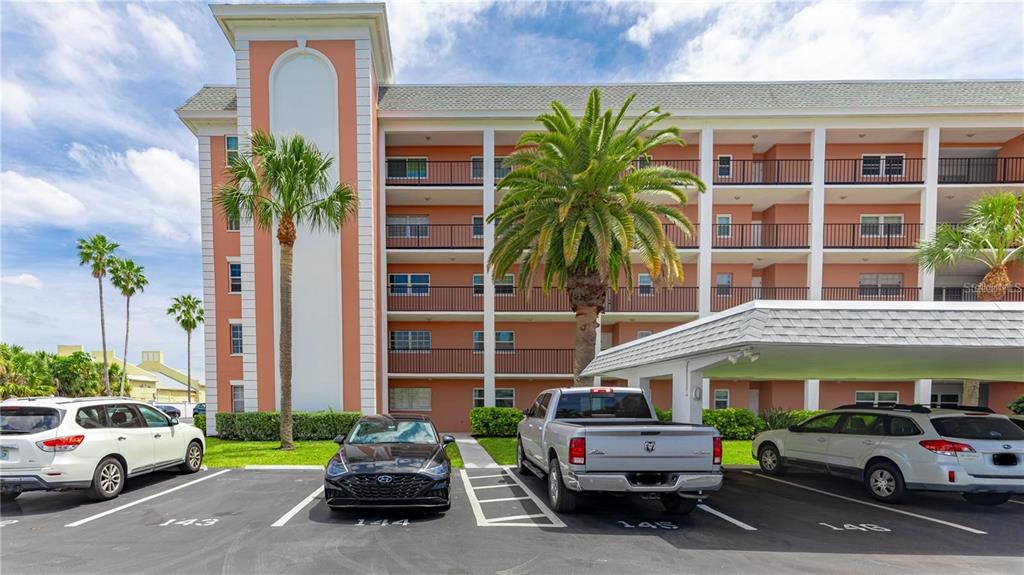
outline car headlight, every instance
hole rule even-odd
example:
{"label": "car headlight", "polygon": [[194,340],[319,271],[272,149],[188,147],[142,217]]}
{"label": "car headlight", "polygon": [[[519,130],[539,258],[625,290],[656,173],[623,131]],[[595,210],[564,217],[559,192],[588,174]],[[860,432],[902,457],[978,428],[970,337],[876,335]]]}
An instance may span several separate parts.
{"label": "car headlight", "polygon": [[326,474],[330,476],[337,476],[342,475],[348,472],[347,466],[345,464],[339,457],[331,458],[326,471]]}
{"label": "car headlight", "polygon": [[440,461],[440,462],[435,459],[430,459],[419,472],[436,477],[443,477],[447,475],[449,471],[448,465],[446,462]]}

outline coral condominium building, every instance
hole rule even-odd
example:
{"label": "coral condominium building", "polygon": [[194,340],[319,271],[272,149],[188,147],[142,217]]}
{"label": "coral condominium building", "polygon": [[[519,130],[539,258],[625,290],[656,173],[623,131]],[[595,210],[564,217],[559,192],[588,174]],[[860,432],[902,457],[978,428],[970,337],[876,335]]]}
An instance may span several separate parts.
{"label": "coral condominium building", "polygon": [[[226,180],[226,159],[244,148],[252,130],[303,134],[336,159],[334,177],[358,191],[359,210],[338,235],[299,230],[294,259],[294,408],[426,413],[444,430],[466,430],[472,406],[528,406],[540,389],[571,384],[574,324],[564,291],[514,287],[511,276],[492,280],[484,266],[494,243],[494,227],[484,219],[501,199],[494,186],[505,170],[501,162],[524,132],[539,128],[534,118],[557,99],[579,113],[591,85],[395,85],[385,6],[376,4],[213,6],[212,11],[235,53],[236,85],[204,87],[177,110],[199,141],[208,409],[220,412],[278,409],[278,248],[273,236],[245,221],[229,221],[211,205],[211,197]],[[970,263],[932,273],[917,267],[912,248],[941,222],[959,222],[965,206],[985,192],[1024,187],[1024,81],[852,81],[601,85],[605,106],[617,106],[634,92],[634,113],[656,105],[669,112],[688,145],[657,150],[647,161],[693,171],[707,183],[707,193],[694,195],[684,210],[698,230],[691,238],[669,228],[686,269],[685,285],[656,288],[640,263],[634,266],[634,289],[610,293],[601,320],[601,347],[616,345],[756,299],[861,300],[967,300],[986,270]],[[961,400],[961,381],[713,381],[706,382],[709,407],[822,408],[857,401],[912,401],[923,394],[943,403]],[[1024,391],[1020,383],[981,382],[981,401],[999,410]],[[653,382],[650,389],[656,405],[670,407],[670,382]],[[1024,270],[1015,268],[1009,298],[1020,299]]]}

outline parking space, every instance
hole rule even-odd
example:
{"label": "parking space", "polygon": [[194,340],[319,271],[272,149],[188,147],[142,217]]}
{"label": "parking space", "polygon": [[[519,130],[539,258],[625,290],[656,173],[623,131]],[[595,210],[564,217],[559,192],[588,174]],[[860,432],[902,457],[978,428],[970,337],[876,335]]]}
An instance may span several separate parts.
{"label": "parking space", "polygon": [[666,514],[658,500],[607,495],[583,497],[577,513],[556,515],[546,507],[546,481],[505,468],[460,470],[452,479],[452,510],[442,515],[406,512],[332,511],[323,502],[321,470],[205,470],[196,475],[158,474],[132,481],[123,495],[112,502],[90,503],[80,493],[28,493],[0,509],[0,551],[5,573],[112,572],[179,570],[201,573],[328,572],[438,572],[469,573],[513,570],[517,572],[670,570],[685,558],[688,570],[721,569],[724,557],[757,558],[761,570],[807,568],[807,561],[857,557],[874,567],[912,566],[914,570],[948,570],[968,564],[972,571],[1020,572],[1024,564],[1020,525],[1024,525],[1024,497],[999,507],[974,507],[955,494],[918,493],[905,505],[889,506],[874,503],[858,483],[806,474],[765,477],[754,472],[728,471],[724,487],[688,516]]}

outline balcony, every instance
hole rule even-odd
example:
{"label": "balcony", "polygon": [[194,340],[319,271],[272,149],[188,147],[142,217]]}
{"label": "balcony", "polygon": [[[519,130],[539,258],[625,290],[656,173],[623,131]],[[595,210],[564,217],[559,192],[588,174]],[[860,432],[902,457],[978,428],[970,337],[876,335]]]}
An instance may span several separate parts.
{"label": "balcony", "polygon": [[[934,295],[933,299],[936,301],[978,301],[977,296],[977,285],[968,285],[959,287],[939,287],[934,289]],[[1018,285],[1010,285],[1001,301],[1018,302],[1024,302],[1024,286]]]}
{"label": "balcony", "polygon": [[825,183],[836,185],[883,185],[906,184],[921,184],[924,180],[924,166],[925,160],[921,158],[905,158],[901,156],[875,156],[874,159],[865,158],[857,159],[825,159]]}
{"label": "balcony", "polygon": [[712,288],[711,303],[712,311],[722,311],[755,300],[806,300],[809,292],[808,287],[776,287],[772,286],[760,287],[748,287],[716,286]]}
{"label": "balcony", "polygon": [[[461,349],[388,350],[388,372],[395,374],[483,374],[483,354],[481,349]],[[512,350],[496,350],[495,359],[495,374],[570,374],[573,370],[573,349],[516,349]]]}
{"label": "balcony", "polygon": [[[385,186],[420,186],[424,187],[457,186],[481,186],[483,182],[483,163],[480,159],[455,161],[441,160],[429,160],[421,158],[390,158],[386,160],[387,173],[385,179]],[[495,160],[495,178],[499,179],[509,172],[508,168],[504,167],[501,160]]]}
{"label": "balcony", "polygon": [[712,247],[716,249],[765,249],[808,248],[809,242],[810,224],[772,224],[761,223],[757,224],[715,224],[712,236]]}
{"label": "balcony", "polygon": [[922,225],[902,223],[895,224],[877,223],[825,223],[823,243],[825,248],[855,249],[914,249],[920,239]]}
{"label": "balcony", "polygon": [[770,186],[793,185],[807,185],[811,184],[812,161],[807,159],[753,160],[729,160],[715,159],[714,164],[714,185],[726,186],[737,185],[763,185]]}
{"label": "balcony", "polygon": [[858,287],[822,287],[822,300],[845,300],[880,301],[919,301],[920,288],[915,287],[877,286],[860,286]]}
{"label": "balcony", "polygon": [[656,288],[648,286],[641,286],[631,289],[623,288],[609,294],[605,309],[605,313],[670,313],[691,312],[696,313],[698,309],[698,297],[699,287],[674,287]]}
{"label": "balcony", "polygon": [[978,184],[1001,183],[1024,183],[1024,157],[973,157],[971,158],[939,158],[939,167],[938,184]]}
{"label": "balcony", "polygon": [[399,224],[386,226],[386,248],[391,249],[483,249],[483,236],[481,227],[470,224]]}

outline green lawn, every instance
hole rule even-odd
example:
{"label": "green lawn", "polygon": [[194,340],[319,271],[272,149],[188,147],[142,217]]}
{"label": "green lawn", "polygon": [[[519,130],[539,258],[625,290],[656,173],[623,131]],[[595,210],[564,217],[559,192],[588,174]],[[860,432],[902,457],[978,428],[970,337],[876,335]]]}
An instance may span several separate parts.
{"label": "green lawn", "polygon": [[[338,448],[337,444],[330,440],[316,441],[300,441],[295,443],[296,450],[288,452],[279,450],[279,441],[231,441],[209,436],[206,441],[207,449],[205,456],[205,464],[210,467],[230,467],[237,468],[249,465],[326,465]],[[461,468],[463,463],[456,444],[449,444],[446,449],[454,468]]]}
{"label": "green lawn", "polygon": [[[499,465],[514,465],[516,461],[516,438],[500,437],[478,437],[477,440],[481,445]],[[757,462],[750,456],[751,440],[724,440],[723,445],[723,463],[728,465],[745,464],[753,465]]]}

